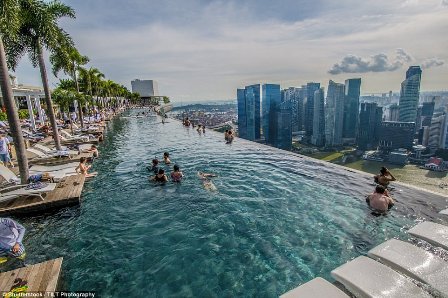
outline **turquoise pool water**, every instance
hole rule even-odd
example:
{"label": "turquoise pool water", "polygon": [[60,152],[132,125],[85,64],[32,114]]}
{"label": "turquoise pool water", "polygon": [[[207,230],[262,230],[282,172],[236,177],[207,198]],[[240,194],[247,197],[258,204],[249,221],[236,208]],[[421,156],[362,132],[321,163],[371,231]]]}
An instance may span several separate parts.
{"label": "turquoise pool water", "polygon": [[[64,256],[62,288],[68,290],[94,290],[102,297],[274,297],[319,275],[331,280],[329,271],[391,237],[407,239],[406,230],[422,219],[443,220],[435,214],[446,204],[440,198],[402,187],[396,190],[397,206],[385,217],[372,217],[363,198],[373,187],[369,177],[331,165],[265,146],[238,139],[231,145],[224,144],[223,135],[208,130],[204,135],[185,128],[173,120],[163,125],[157,117],[142,118],[117,118],[109,123],[106,141],[100,146],[101,156],[93,167],[100,174],[85,186],[80,208],[67,208],[54,214],[20,220],[28,229],[25,241],[31,263]],[[164,151],[170,151],[172,161],[180,165],[186,177],[181,184],[168,183],[164,186],[148,182],[149,173],[145,168],[154,156],[161,158]],[[218,192],[206,191],[196,175],[198,171],[211,172],[220,176],[214,179]]]}

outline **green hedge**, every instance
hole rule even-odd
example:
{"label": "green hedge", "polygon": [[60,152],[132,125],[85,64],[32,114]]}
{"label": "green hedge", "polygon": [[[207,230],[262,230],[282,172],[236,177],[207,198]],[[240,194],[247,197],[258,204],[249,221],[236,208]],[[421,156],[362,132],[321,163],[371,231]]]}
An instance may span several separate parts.
{"label": "green hedge", "polygon": [[[29,113],[27,109],[22,109],[18,111],[19,119],[28,119],[29,117]],[[0,110],[0,121],[5,121],[7,120],[7,116],[6,112],[1,112]]]}

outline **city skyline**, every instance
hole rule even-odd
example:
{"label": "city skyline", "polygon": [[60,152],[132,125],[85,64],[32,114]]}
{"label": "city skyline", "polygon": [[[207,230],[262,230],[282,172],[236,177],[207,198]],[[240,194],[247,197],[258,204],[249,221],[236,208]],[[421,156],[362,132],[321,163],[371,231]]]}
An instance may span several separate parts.
{"label": "city skyline", "polygon": [[[92,66],[97,67],[112,79],[130,87],[131,80],[137,78],[158,80],[161,95],[170,96],[174,102],[182,100],[221,100],[234,98],[234,90],[239,87],[252,84],[269,82],[279,84],[284,88],[301,85],[311,81],[323,83],[333,80],[339,83],[348,78],[359,77],[363,79],[362,94],[399,91],[403,70],[412,65],[421,65],[425,74],[421,83],[421,91],[448,90],[445,80],[448,75],[445,32],[447,28],[448,6],[445,1],[437,0],[378,1],[360,4],[352,0],[339,1],[337,5],[328,0],[314,1],[285,1],[281,3],[273,3],[265,1],[190,1],[165,3],[137,0],[125,2],[98,0],[90,3],[66,0],[77,11],[77,21],[64,20],[63,25],[73,37],[81,53],[91,58]],[[39,71],[31,67],[27,59],[23,59],[16,73],[21,83],[40,85]],[[53,85],[58,81],[54,78],[50,78]]]}

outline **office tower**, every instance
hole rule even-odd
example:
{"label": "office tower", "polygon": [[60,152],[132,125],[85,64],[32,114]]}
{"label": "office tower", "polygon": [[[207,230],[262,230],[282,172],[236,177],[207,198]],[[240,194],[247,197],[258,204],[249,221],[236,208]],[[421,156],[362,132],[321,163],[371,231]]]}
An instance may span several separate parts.
{"label": "office tower", "polygon": [[305,105],[304,107],[306,96],[307,90],[306,86],[301,86],[300,88],[296,88],[296,92],[295,97],[297,101],[298,109],[298,117],[297,121],[298,131],[303,131],[304,127],[305,111]]}
{"label": "office tower", "polygon": [[382,116],[383,112],[382,107],[378,107],[376,103],[361,103],[359,119],[359,125],[358,130],[357,143],[358,149],[363,150],[368,150],[375,149],[378,145],[379,133],[382,120]]}
{"label": "office tower", "polygon": [[387,119],[389,121],[398,121],[399,117],[399,106],[396,104],[392,104],[394,105],[390,105],[388,110],[389,110],[388,116]]}
{"label": "office tower", "polygon": [[415,122],[396,122],[386,121],[381,123],[379,135],[379,148],[382,150],[389,151],[401,148],[412,150],[415,128]]}
{"label": "office tower", "polygon": [[287,89],[282,90],[282,102],[286,102],[290,103],[291,113],[291,119],[292,131],[296,132],[298,131],[299,109],[298,104],[299,106],[298,99],[296,96],[296,88],[294,87],[290,87]]}
{"label": "office tower", "polygon": [[343,124],[344,114],[344,100],[345,96],[344,89],[344,84],[335,83],[331,79],[328,86],[327,97],[325,105],[325,145],[328,147],[337,146],[341,146],[343,142],[342,141]]}
{"label": "office tower", "polygon": [[271,137],[272,145],[276,147],[281,149],[290,150],[292,146],[292,133],[291,118],[292,116],[291,101],[283,101],[276,110],[270,112],[275,114],[274,119],[275,123],[269,128],[271,132],[275,130],[277,132]]}
{"label": "office tower", "polygon": [[132,81],[131,80],[132,92],[135,93],[139,93],[141,98],[148,98],[154,96],[159,96],[158,85],[157,81],[153,80],[144,80],[136,79]]}
{"label": "office tower", "polygon": [[245,93],[245,89],[237,89],[237,97],[238,117],[238,134],[240,138],[248,139],[247,138],[247,123],[246,104]]}
{"label": "office tower", "polygon": [[238,124],[239,136],[246,139],[251,140],[255,140],[260,139],[260,121],[261,123],[260,114],[261,99],[260,96],[260,84],[254,84],[256,85],[246,86],[245,89],[237,89],[238,113]]}
{"label": "office tower", "polygon": [[415,128],[417,132],[421,127],[422,115],[422,106],[421,106],[417,107],[417,109],[415,123],[416,124]]}
{"label": "office tower", "polygon": [[307,95],[305,105],[305,115],[304,124],[305,128],[306,136],[310,137],[313,133],[314,105],[314,97],[315,91],[319,90],[320,86],[320,83],[315,83],[311,82],[306,84],[307,91]]}
{"label": "office tower", "polygon": [[429,102],[424,102],[422,106],[421,117],[421,125],[424,126],[430,126],[432,117],[434,113],[435,106],[435,102],[433,101]]}
{"label": "office tower", "polygon": [[445,145],[443,141],[444,141],[445,134],[446,128],[445,130],[446,124],[446,114],[444,113],[436,113],[433,117],[429,128],[429,132],[428,143],[427,145],[431,150],[433,152],[439,148],[441,148]]}
{"label": "office tower", "polygon": [[354,143],[356,136],[358,123],[359,111],[359,102],[361,82],[361,78],[356,78],[352,79],[345,80],[345,98],[344,107],[343,138],[350,143]]}
{"label": "office tower", "polygon": [[314,103],[313,122],[313,127],[312,134],[311,143],[316,146],[323,146],[325,142],[325,122],[324,105],[325,101],[324,94],[324,90],[325,89],[321,88],[315,91],[313,103]]}
{"label": "office tower", "polygon": [[417,114],[417,109],[419,100],[419,96],[421,77],[422,72],[419,66],[411,66],[406,73],[406,79],[402,82],[401,87],[400,97],[399,104],[399,118],[400,122],[415,122]]}
{"label": "office tower", "polygon": [[[270,131],[271,126],[273,126],[275,122],[275,110],[279,107],[281,102],[281,98],[280,85],[276,84],[262,84],[262,124],[263,134],[265,138],[266,143],[272,145],[276,137],[276,129]],[[273,113],[270,112],[273,111]]]}

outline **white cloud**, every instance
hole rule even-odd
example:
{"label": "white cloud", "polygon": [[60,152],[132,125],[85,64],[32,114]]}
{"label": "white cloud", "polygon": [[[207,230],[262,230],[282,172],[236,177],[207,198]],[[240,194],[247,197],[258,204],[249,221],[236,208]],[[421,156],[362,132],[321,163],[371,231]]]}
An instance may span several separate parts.
{"label": "white cloud", "polygon": [[426,69],[434,67],[436,67],[444,65],[444,60],[437,58],[433,57],[435,58],[430,58],[423,61],[422,64],[422,68]]}

